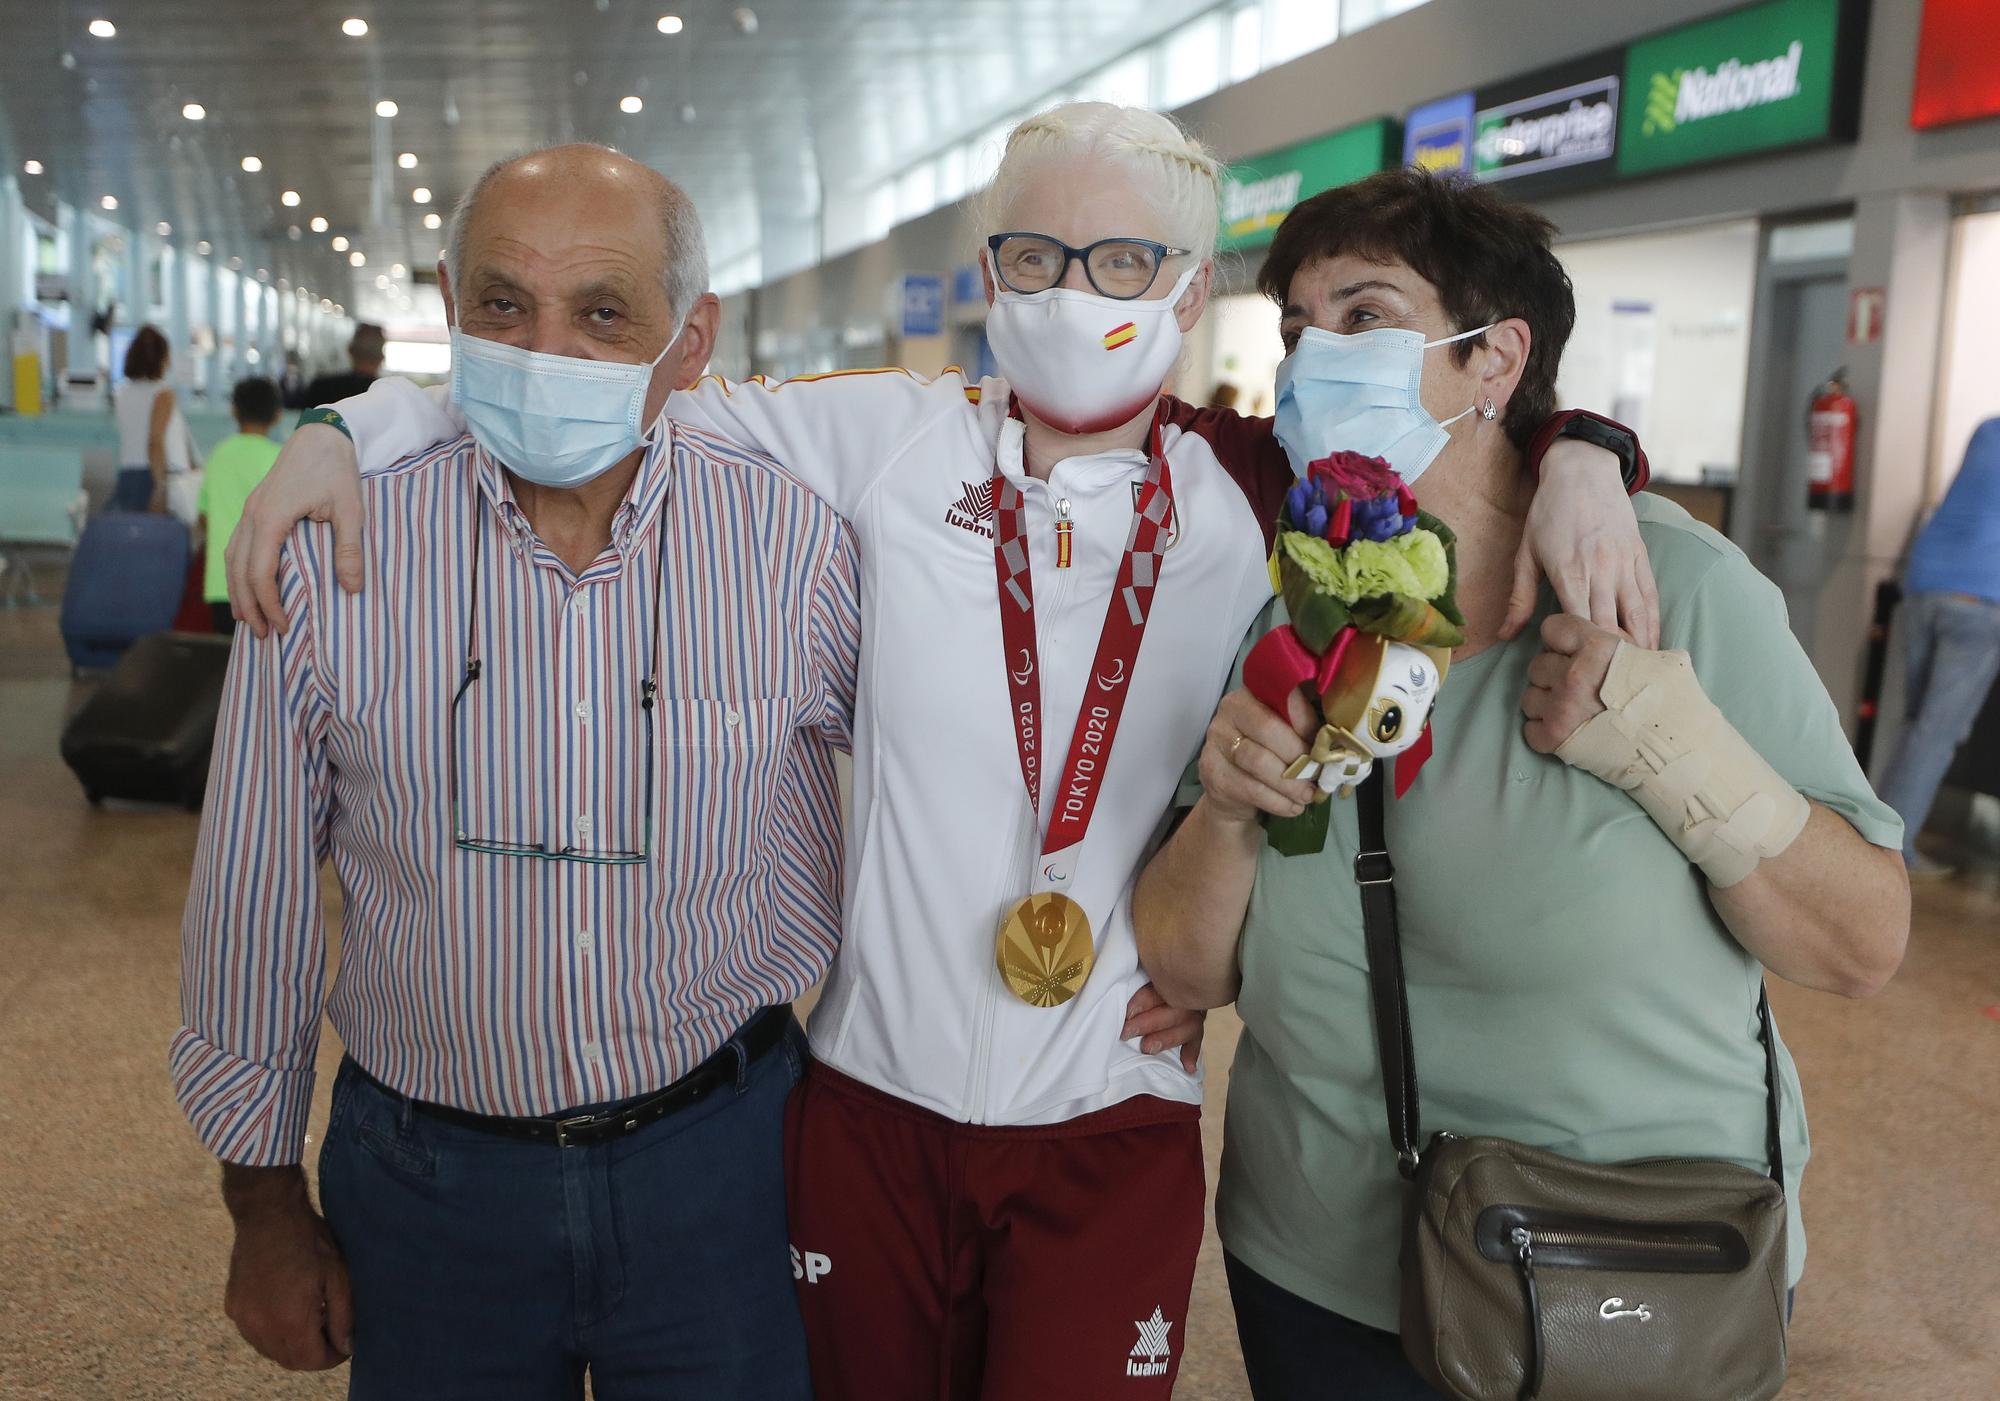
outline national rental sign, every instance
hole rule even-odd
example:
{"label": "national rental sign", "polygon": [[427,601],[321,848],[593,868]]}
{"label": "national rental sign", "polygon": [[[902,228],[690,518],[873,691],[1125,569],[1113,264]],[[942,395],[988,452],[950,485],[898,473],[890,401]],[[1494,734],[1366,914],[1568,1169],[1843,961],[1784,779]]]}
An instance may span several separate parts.
{"label": "national rental sign", "polygon": [[1274,151],[1231,167],[1223,181],[1221,248],[1238,249],[1267,243],[1295,204],[1316,194],[1378,172],[1389,163],[1395,125],[1387,119],[1376,119],[1309,141]]}
{"label": "national rental sign", "polygon": [[1647,174],[1764,150],[1818,141],[1841,133],[1842,0],[1773,0],[1633,44],[1628,48],[1617,168],[1621,175]]}

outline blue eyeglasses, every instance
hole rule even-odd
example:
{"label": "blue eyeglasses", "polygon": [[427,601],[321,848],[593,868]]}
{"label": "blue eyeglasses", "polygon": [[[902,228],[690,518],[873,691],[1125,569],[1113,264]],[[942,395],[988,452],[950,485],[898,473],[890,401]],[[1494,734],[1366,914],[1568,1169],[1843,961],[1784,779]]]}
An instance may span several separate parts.
{"label": "blue eyeglasses", "polygon": [[1089,283],[1100,295],[1119,300],[1139,299],[1152,287],[1166,258],[1190,254],[1191,250],[1137,238],[1107,238],[1077,249],[1045,234],[1018,231],[992,235],[987,241],[997,279],[1008,290],[1026,296],[1053,288],[1063,280],[1072,261],[1082,261]]}

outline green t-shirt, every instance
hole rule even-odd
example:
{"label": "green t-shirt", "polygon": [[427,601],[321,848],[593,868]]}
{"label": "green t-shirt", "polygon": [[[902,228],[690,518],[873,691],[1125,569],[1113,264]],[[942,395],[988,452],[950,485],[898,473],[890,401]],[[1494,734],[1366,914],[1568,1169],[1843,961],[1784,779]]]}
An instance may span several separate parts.
{"label": "green t-shirt", "polygon": [[[1540,637],[1533,628],[1450,668],[1435,718],[1435,754],[1408,795],[1387,805],[1425,1134],[1500,1135],[1589,1161],[1690,1154],[1765,1167],[1764,1065],[1755,1012],[1760,967],[1717,918],[1698,873],[1627,794],[1526,745],[1519,702]],[[1280,1287],[1369,1326],[1396,1328],[1402,1188],[1388,1139],[1367,983],[1362,922],[1353,876],[1354,804],[1336,800],[1325,852],[1288,859],[1264,850],[1241,941],[1243,1034],[1231,1074],[1217,1218],[1225,1248]],[[1635,502],[1662,600],[1664,647],[1689,650],[1703,687],[1751,744],[1803,793],[1848,819],[1870,843],[1898,849],[1901,822],[1868,788],[1821,682],[1788,627],[1781,594],[1728,542],[1665,500],[1641,494]],[[1797,1184],[1809,1150],[1797,1071],[1780,1043],[1792,1282],[1804,1264]],[[1254,635],[1282,619],[1278,603]]]}
{"label": "green t-shirt", "polygon": [[224,549],[243,512],[248,496],[270,470],[278,456],[281,446],[266,435],[240,432],[219,443],[207,459],[199,495],[199,510],[206,518],[205,598],[212,603],[228,600]]}

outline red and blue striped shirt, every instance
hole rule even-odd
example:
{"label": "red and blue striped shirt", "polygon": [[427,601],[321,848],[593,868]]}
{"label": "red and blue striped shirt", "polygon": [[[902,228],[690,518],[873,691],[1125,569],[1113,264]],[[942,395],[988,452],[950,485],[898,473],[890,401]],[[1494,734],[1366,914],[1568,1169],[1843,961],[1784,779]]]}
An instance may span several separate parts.
{"label": "red and blue striped shirt", "polygon": [[[236,640],[183,929],[183,1024],[170,1050],[176,1094],[205,1144],[224,1160],[258,1166],[298,1161],[303,1143],[322,1005],[350,1054],[377,1079],[417,1098],[484,1113],[537,1115],[649,1093],[696,1066],[759,1008],[795,999],[825,972],[840,932],[841,831],[833,752],[850,746],[860,620],[853,544],[841,518],[769,460],[675,424],[646,455],[602,555],[576,574],[536,537],[498,467],[466,436],[365,480],[369,587],[357,596],[337,589],[328,530],[301,525],[280,568],[289,632]],[[643,849],[651,804],[650,858],[638,865],[600,864],[463,850],[458,839],[602,852]],[[339,967],[329,996],[320,865],[331,859],[343,895]],[[656,627],[660,657],[656,707],[640,706],[642,683],[653,670]],[[481,665],[455,711],[470,649]],[[649,725],[654,779],[645,779]]]}

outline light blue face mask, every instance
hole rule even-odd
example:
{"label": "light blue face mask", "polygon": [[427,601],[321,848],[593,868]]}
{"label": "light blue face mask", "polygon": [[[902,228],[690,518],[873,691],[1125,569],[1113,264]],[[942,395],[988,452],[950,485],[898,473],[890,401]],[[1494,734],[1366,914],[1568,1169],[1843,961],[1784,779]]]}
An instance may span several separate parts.
{"label": "light blue face mask", "polygon": [[1421,392],[1424,351],[1483,334],[1491,325],[1428,343],[1420,332],[1392,327],[1344,335],[1309,326],[1276,372],[1275,434],[1286,450],[1295,474],[1304,477],[1309,464],[1338,450],[1385,459],[1406,484],[1414,483],[1450,441],[1449,427],[1475,411],[1472,407],[1441,423],[1422,405]]}
{"label": "light blue face mask", "polygon": [[653,362],[636,364],[557,356],[466,335],[456,326],[451,329],[452,367],[451,394],[476,441],[500,463],[528,481],[550,488],[576,488],[599,476],[646,442],[651,425],[641,422],[652,372],[681,336],[679,332]]}

